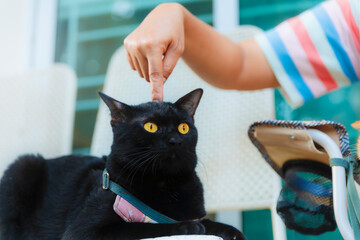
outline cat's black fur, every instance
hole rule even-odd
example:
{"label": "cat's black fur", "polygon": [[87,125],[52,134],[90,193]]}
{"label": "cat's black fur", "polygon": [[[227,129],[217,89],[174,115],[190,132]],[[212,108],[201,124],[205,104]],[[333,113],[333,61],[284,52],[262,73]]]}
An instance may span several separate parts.
{"label": "cat's black fur", "polygon": [[[101,93],[101,97],[110,109],[112,118],[111,123],[114,136],[110,155],[102,159],[89,156],[69,156],[46,160],[42,157],[29,155],[21,157],[11,165],[5,173],[0,184],[0,240],[8,240],[44,239],[49,240],[71,240],[92,239],[96,240],[131,239],[182,234],[214,234],[227,239],[244,239],[243,235],[235,228],[208,220],[192,221],[205,215],[202,186],[195,172],[197,160],[195,150],[197,139],[197,132],[194,124],[193,117],[203,91],[199,89],[186,95],[175,103],[158,103],[152,102],[134,106],[128,106]],[[181,221],[180,223],[172,224],[127,223],[113,211],[113,205],[116,195],[110,191],[102,189],[102,171],[106,166],[111,180],[121,185],[142,201],[154,209],[174,219]],[[143,124],[149,121],[156,123],[160,129],[154,133],[146,132]],[[178,125],[184,122],[191,126],[188,134],[179,134]]]}

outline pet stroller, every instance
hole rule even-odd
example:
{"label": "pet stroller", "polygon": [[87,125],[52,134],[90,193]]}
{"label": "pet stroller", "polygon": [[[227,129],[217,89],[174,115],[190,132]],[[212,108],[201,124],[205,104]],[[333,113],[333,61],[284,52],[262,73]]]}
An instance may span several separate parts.
{"label": "pet stroller", "polygon": [[[249,129],[249,137],[265,159],[270,165],[285,181],[277,203],[277,211],[287,227],[305,234],[317,235],[325,232],[334,230],[338,227],[342,236],[347,240],[360,239],[360,202],[359,198],[360,186],[360,168],[355,157],[351,156],[349,148],[349,139],[345,128],[340,124],[329,121],[314,121],[310,122],[267,120],[253,123]],[[348,212],[350,217],[349,223]]]}

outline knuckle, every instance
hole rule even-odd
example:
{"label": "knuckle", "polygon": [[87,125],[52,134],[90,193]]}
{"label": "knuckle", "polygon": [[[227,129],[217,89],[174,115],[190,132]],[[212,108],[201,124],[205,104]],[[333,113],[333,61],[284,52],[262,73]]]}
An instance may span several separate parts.
{"label": "knuckle", "polygon": [[160,94],[160,90],[158,88],[154,88],[151,90],[151,94],[154,96],[158,96]]}
{"label": "knuckle", "polygon": [[143,42],[143,46],[147,49],[149,49],[153,48],[155,44],[154,40],[147,40]]}
{"label": "knuckle", "polygon": [[151,72],[149,76],[150,78],[151,79],[157,81],[158,81],[162,80],[162,76],[161,76],[160,72]]}
{"label": "knuckle", "polygon": [[136,51],[140,52],[142,49],[143,48],[141,44],[135,43],[134,42],[133,47]]}
{"label": "knuckle", "polygon": [[128,37],[126,37],[123,41],[123,45],[126,47],[128,47],[129,43]]}
{"label": "knuckle", "polygon": [[165,45],[161,40],[155,39],[146,39],[141,42],[141,48],[144,49],[149,52],[158,51],[162,51],[163,53],[165,49],[164,45]]}
{"label": "knuckle", "polygon": [[161,91],[157,89],[153,89],[151,92],[151,95],[153,100],[162,101],[162,97],[160,96],[162,96],[160,92]]}
{"label": "knuckle", "polygon": [[150,47],[155,48],[157,48],[163,44],[160,43],[162,42],[157,39],[153,39],[152,38]]}
{"label": "knuckle", "polygon": [[155,41],[152,39],[144,39],[140,42],[139,47],[147,50],[152,49],[155,44]]}
{"label": "knuckle", "polygon": [[129,40],[126,38],[124,41],[124,45],[126,50],[128,51],[126,52],[133,53],[134,51],[135,49],[135,51],[139,50],[140,45],[139,45],[137,41]]}
{"label": "knuckle", "polygon": [[124,45],[126,50],[130,50],[135,43],[133,40],[128,37],[126,37],[123,42]]}

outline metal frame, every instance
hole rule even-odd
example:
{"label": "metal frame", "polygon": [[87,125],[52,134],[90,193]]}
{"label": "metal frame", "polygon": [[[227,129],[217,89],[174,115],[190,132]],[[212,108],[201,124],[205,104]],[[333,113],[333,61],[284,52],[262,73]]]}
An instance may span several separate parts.
{"label": "metal frame", "polygon": [[[332,169],[333,193],[333,197],[335,218],[336,222],[341,234],[345,240],[354,240],[354,234],[350,224],[347,212],[346,195],[346,175],[345,168],[341,166],[333,166]],[[330,158],[343,158],[343,157],[338,145],[334,141],[334,140],[324,133],[318,130],[312,129],[307,130],[309,134],[315,142],[322,146],[328,154]]]}
{"label": "metal frame", "polygon": [[30,68],[40,69],[45,68],[50,66],[54,63],[55,57],[55,47],[57,14],[57,0],[33,0],[34,6],[32,10],[33,12],[32,27],[32,46],[30,58],[31,59],[30,64]]}
{"label": "metal frame", "polygon": [[239,24],[239,4],[240,0],[213,0],[213,24],[216,29],[221,32],[225,32],[230,31],[236,28]]}

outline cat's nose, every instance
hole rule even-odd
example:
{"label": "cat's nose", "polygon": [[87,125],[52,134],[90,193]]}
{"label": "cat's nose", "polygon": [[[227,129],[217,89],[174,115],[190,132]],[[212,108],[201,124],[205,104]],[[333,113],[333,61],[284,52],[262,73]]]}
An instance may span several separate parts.
{"label": "cat's nose", "polygon": [[171,137],[169,139],[169,144],[173,146],[177,145],[181,145],[183,140],[182,139],[182,138],[175,136]]}

